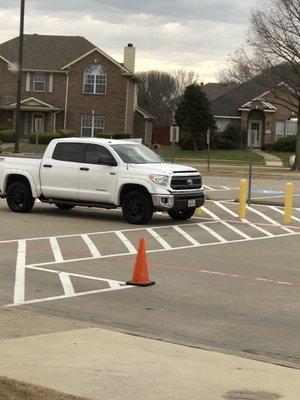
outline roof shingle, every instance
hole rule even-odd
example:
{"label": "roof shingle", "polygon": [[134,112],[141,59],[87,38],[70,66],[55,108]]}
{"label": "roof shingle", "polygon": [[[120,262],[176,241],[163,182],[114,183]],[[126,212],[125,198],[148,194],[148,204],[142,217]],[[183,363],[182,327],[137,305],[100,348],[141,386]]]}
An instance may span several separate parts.
{"label": "roof shingle", "polygon": [[[45,70],[58,70],[67,64],[82,56],[96,47],[96,46],[83,37],[77,36],[64,36],[42,35],[32,34],[34,35],[24,35],[24,46],[23,67],[24,69]],[[18,59],[18,54],[19,36],[1,44],[0,45],[0,54],[11,63],[16,64]]]}

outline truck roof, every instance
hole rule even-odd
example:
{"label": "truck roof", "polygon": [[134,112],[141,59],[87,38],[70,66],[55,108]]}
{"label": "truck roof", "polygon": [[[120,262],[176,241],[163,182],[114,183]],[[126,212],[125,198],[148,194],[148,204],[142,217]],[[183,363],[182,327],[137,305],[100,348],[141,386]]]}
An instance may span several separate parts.
{"label": "truck roof", "polygon": [[135,143],[139,144],[139,142],[138,141],[130,140],[110,139],[98,138],[91,138],[73,137],[70,137],[66,138],[55,139],[51,142],[74,142],[85,143],[106,144],[131,144]]}

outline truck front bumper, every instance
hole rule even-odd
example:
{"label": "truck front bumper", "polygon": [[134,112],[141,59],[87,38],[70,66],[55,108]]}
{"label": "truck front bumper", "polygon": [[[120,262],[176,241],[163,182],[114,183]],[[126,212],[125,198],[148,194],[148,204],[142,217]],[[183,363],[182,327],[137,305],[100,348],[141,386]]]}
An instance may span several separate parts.
{"label": "truck front bumper", "polygon": [[173,192],[169,194],[152,194],[152,198],[153,204],[156,210],[164,211],[179,210],[184,210],[190,208],[196,208],[200,207],[204,204],[205,198],[204,192],[198,190],[197,192],[193,191],[179,191]]}

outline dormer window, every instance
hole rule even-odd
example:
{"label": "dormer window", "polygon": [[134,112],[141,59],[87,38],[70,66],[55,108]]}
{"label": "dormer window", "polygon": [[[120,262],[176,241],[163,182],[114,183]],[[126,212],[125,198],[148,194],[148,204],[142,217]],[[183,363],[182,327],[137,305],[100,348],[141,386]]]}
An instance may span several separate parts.
{"label": "dormer window", "polygon": [[84,72],[84,83],[83,92],[86,94],[106,94],[107,82],[107,76],[106,72],[102,66],[99,63],[95,62],[87,67]]}
{"label": "dormer window", "polygon": [[36,92],[44,92],[45,90],[45,74],[42,72],[36,72],[34,75],[33,90]]}

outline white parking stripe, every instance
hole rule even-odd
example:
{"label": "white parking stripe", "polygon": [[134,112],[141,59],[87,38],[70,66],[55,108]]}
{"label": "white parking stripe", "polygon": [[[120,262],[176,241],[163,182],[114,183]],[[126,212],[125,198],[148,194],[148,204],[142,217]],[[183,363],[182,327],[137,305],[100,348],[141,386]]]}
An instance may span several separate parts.
{"label": "white parking stripe", "polygon": [[212,229],[209,227],[203,224],[200,223],[196,225],[200,226],[199,227],[203,229],[209,233],[221,242],[224,243],[228,241]]}
{"label": "white parking stripe", "polygon": [[267,221],[274,225],[279,226],[280,226],[280,228],[290,233],[295,233],[291,229],[281,226],[278,222],[273,219],[272,219],[261,212],[252,207],[249,207],[248,205],[245,207],[260,216]]}
{"label": "white parking stripe", "polygon": [[220,221],[222,224],[223,225],[230,229],[239,235],[243,237],[248,240],[251,240],[252,238],[243,232],[232,225],[224,221]]}
{"label": "white parking stripe", "polygon": [[224,205],[224,204],[217,201],[214,204],[216,205],[231,215],[235,217],[239,217],[237,213],[234,212],[230,209]]}
{"label": "white parking stripe", "polygon": [[215,220],[220,220],[220,217],[219,217],[215,214],[206,208],[207,207],[202,206],[201,208],[204,212]]}
{"label": "white parking stripe", "polygon": [[[281,214],[284,215],[284,211],[274,206],[269,206],[269,208],[270,208],[275,211],[276,211]],[[294,216],[292,216],[292,219],[298,222],[300,222],[300,219]]]}
{"label": "white parking stripe", "polygon": [[94,258],[100,258],[101,256],[100,252],[99,251],[93,242],[87,234],[82,234],[81,236],[84,241],[89,249],[90,252]]}
{"label": "white parking stripe", "polygon": [[185,231],[178,226],[174,226],[173,229],[174,229],[179,233],[184,236],[184,238],[194,245],[194,246],[198,246],[201,244],[190,235]]}
{"label": "white parking stripe", "polygon": [[164,249],[169,250],[172,248],[157,232],[151,228],[146,228],[147,232],[153,236],[161,245]]}
{"label": "white parking stripe", "polygon": [[253,228],[263,233],[267,236],[270,237],[274,237],[275,235],[261,227],[256,225],[252,223],[246,219],[244,221]]}
{"label": "white parking stripe", "polygon": [[215,191],[215,189],[209,186],[205,185],[203,185],[203,188],[207,189],[211,191]]}
{"label": "white parking stripe", "polygon": [[63,272],[59,272],[59,277],[63,287],[65,295],[70,296],[74,295],[75,293],[75,291],[69,275],[68,273]]}
{"label": "white parking stripe", "polygon": [[54,258],[56,262],[63,262],[63,257],[58,243],[57,238],[53,237],[51,237],[50,240],[51,247],[53,252]]}
{"label": "white parking stripe", "polygon": [[115,233],[124,244],[127,248],[130,254],[136,254],[137,252],[135,248],[125,235],[120,231],[115,231]]}
{"label": "white parking stripe", "polygon": [[14,296],[14,303],[19,304],[19,303],[23,303],[25,299],[25,275],[26,253],[26,241],[21,239],[18,243],[18,249],[16,267],[15,275]]}

